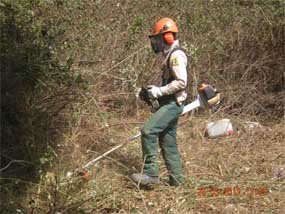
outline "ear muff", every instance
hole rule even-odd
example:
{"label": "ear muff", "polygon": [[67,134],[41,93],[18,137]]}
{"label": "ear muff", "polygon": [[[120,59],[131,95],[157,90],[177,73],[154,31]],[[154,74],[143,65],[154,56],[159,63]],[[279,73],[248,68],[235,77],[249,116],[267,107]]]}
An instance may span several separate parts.
{"label": "ear muff", "polygon": [[169,45],[173,44],[174,40],[174,36],[172,32],[168,32],[163,35],[164,39],[165,42]]}

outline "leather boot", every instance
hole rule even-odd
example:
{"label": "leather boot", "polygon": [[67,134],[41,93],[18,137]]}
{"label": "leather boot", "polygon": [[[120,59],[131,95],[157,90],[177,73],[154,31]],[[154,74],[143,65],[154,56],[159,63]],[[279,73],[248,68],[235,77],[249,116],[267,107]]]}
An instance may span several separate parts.
{"label": "leather boot", "polygon": [[155,177],[144,174],[139,173],[135,173],[131,175],[131,178],[135,183],[139,183],[143,185],[154,184],[158,184],[159,182],[159,178],[155,176]]}

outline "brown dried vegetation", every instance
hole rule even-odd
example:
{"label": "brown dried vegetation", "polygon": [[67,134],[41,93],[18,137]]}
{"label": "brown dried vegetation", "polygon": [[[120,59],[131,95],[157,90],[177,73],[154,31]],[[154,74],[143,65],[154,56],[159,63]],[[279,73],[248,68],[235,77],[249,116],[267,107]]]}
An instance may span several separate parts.
{"label": "brown dried vegetation", "polygon": [[[6,12],[0,15],[6,18],[0,27],[4,30],[8,21],[7,14],[15,14],[14,20],[20,35],[30,39],[19,40],[20,36],[12,37],[14,47],[3,53],[4,59],[14,59],[2,65],[8,67],[4,76],[1,71],[1,109],[2,113],[1,126],[5,128],[1,137],[1,205],[3,213],[189,213],[281,213],[285,208],[285,124],[285,95],[284,91],[285,71],[284,47],[285,27],[284,0],[236,1],[129,1],[96,0],[92,1],[60,0],[25,4],[18,1],[12,6],[7,2],[0,5]],[[183,46],[191,56],[190,83],[189,97],[195,98],[197,81],[207,81],[215,85],[223,94],[223,104],[214,112],[200,110],[181,118],[178,134],[179,146],[187,179],[184,187],[172,188],[167,185],[167,172],[161,159],[161,184],[153,189],[141,188],[130,181],[129,174],[141,170],[141,154],[139,140],[117,151],[94,166],[87,181],[81,178],[67,179],[66,174],[137,133],[150,113],[143,103],[136,98],[137,89],[148,83],[158,83],[160,76],[159,63],[161,59],[151,52],[147,35],[154,21],[163,16],[173,17],[177,22],[180,30],[179,36]],[[230,118],[234,127],[234,135],[216,139],[207,139],[204,135],[206,122],[226,118]],[[34,73],[15,78],[8,75],[24,70],[45,69],[46,75]],[[250,130],[246,124],[247,120],[257,122],[262,125]],[[13,52],[16,47],[24,49],[23,53]],[[19,60],[25,67],[13,67]],[[235,188],[236,194],[229,194],[230,188]],[[10,35],[12,31],[3,31],[3,35]],[[28,31],[25,26],[37,26]],[[45,68],[45,62],[54,66]],[[1,51],[9,47],[2,44]],[[30,21],[22,23],[20,17],[24,14],[21,19]],[[47,57],[38,58],[43,55],[48,52]],[[30,54],[34,50],[38,54]],[[26,17],[31,13],[31,19]],[[26,11],[28,6],[31,12]]]}

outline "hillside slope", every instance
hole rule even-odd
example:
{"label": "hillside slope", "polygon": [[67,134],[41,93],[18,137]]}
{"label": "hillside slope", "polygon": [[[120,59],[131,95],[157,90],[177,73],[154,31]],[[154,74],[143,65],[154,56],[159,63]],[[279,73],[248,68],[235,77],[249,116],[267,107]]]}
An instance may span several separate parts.
{"label": "hillside slope", "polygon": [[[284,58],[285,20],[285,0],[233,1],[182,1],[178,0],[152,1],[110,1],[104,0],[88,1],[66,0],[50,1],[12,1],[6,0],[0,3],[1,11],[1,101],[1,213],[281,213],[285,208],[285,114],[285,62]],[[179,35],[181,43],[191,57],[189,97],[195,98],[197,83],[203,81],[210,82],[223,92],[223,102],[217,111],[199,110],[181,118],[179,123],[178,140],[187,179],[184,187],[174,188],[167,185],[167,172],[161,158],[160,163],[161,184],[151,189],[137,187],[129,178],[130,173],[142,171],[140,141],[134,142],[115,152],[92,168],[89,177],[66,178],[68,173],[137,133],[150,115],[149,109],[135,96],[141,86],[152,83],[157,84],[160,79],[160,57],[153,54],[149,46],[148,35],[154,22],[164,16],[171,17],[177,21],[180,30]],[[207,122],[230,117],[234,127],[234,135],[209,140],[204,134]],[[248,121],[257,122],[262,126],[251,129],[246,125]]]}

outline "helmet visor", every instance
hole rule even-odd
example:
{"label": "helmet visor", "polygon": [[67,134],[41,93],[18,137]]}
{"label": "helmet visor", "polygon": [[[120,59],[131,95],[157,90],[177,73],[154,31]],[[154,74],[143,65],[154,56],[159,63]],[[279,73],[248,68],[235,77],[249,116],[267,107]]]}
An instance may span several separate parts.
{"label": "helmet visor", "polygon": [[163,41],[162,34],[157,34],[159,35],[153,35],[149,36],[150,41],[152,49],[155,52],[153,53],[158,53],[162,51],[163,51],[164,45]]}

